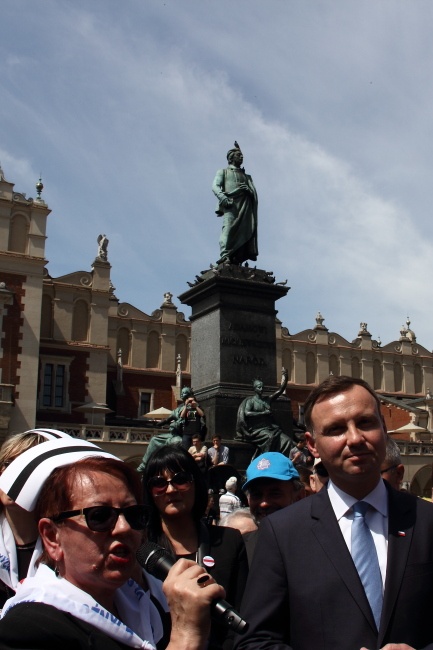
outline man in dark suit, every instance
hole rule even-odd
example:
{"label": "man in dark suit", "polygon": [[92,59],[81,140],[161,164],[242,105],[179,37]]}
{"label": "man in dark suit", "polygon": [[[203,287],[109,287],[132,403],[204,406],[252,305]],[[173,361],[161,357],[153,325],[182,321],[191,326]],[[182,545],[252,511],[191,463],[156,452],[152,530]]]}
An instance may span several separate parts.
{"label": "man in dark suit", "polygon": [[[242,615],[250,624],[248,632],[237,640],[236,649],[309,650],[410,650],[433,649],[433,506],[406,493],[396,492],[381,479],[380,470],[385,454],[387,435],[377,396],[365,381],[344,377],[330,377],[313,391],[306,402],[304,410],[309,450],[316,457],[320,457],[330,476],[327,488],[268,517],[262,522],[242,606]],[[358,559],[359,542],[358,511],[364,509],[362,527],[372,547],[362,567]],[[371,589],[372,573],[376,582],[376,590]]]}

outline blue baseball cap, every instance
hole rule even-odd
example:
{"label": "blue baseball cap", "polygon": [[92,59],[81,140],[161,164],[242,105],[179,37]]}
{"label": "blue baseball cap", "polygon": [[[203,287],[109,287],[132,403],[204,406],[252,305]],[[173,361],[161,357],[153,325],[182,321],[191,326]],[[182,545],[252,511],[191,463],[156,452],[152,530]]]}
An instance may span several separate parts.
{"label": "blue baseball cap", "polygon": [[288,481],[294,479],[299,479],[299,475],[291,460],[279,452],[269,452],[261,455],[254,459],[247,468],[246,475],[247,479],[241,489],[246,489],[250,482],[259,478],[268,478],[283,481]]}

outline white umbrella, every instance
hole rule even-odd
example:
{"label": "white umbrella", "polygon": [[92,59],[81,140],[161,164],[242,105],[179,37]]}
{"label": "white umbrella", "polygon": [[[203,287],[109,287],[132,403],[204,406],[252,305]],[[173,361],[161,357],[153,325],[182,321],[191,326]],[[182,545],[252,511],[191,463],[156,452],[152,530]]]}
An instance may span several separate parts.
{"label": "white umbrella", "polygon": [[157,409],[149,412],[143,415],[142,417],[146,418],[157,419],[164,419],[170,415],[171,415],[172,411],[163,407],[161,407]]}
{"label": "white umbrella", "polygon": [[92,419],[91,424],[93,424],[94,413],[111,413],[115,412],[105,404],[101,403],[97,403],[93,401],[94,402],[89,402],[82,405],[73,409],[75,411],[85,413],[92,413]]}
{"label": "white umbrella", "polygon": [[428,430],[415,424],[411,422],[412,423],[408,423],[397,429],[389,432],[390,433],[397,433],[395,434],[404,433],[429,433]]}

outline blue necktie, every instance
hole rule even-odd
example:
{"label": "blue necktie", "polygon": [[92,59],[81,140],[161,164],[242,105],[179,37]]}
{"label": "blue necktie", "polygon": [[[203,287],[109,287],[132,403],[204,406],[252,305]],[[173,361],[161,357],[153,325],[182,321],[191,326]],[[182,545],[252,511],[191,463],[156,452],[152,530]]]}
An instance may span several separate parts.
{"label": "blue necktie", "polygon": [[367,502],[359,501],[353,505],[354,517],[351,532],[351,551],[352,557],[362,583],[376,623],[377,629],[379,629],[383,598],[382,589],[382,581],[376,549],[371,532],[365,520],[365,514],[370,506]]}

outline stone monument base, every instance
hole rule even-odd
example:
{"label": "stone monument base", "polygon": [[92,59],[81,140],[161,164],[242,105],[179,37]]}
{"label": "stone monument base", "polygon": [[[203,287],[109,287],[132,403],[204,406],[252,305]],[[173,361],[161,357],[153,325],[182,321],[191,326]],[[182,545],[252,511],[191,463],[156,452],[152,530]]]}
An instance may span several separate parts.
{"label": "stone monument base", "polygon": [[[215,434],[232,441],[236,433],[237,410],[242,401],[253,393],[253,380],[259,378],[264,382],[266,395],[277,391],[276,344],[276,300],[286,295],[289,289],[284,283],[276,283],[273,273],[253,267],[224,263],[203,272],[190,284],[191,289],[179,296],[181,302],[192,307],[191,324],[191,373],[194,392],[200,404],[205,411],[208,429],[208,439]],[[283,397],[273,403],[272,409],[278,423],[284,432],[291,436],[292,430],[292,416],[290,399]]]}

